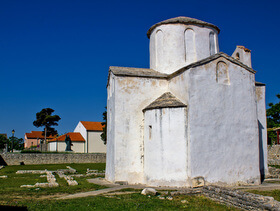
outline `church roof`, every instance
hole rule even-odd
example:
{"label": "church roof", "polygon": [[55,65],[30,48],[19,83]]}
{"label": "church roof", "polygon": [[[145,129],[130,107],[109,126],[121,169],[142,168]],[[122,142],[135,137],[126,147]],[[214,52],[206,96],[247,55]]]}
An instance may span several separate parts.
{"label": "church roof", "polygon": [[158,26],[165,24],[174,24],[179,23],[188,25],[189,24],[193,24],[197,25],[206,26],[214,28],[218,31],[219,34],[220,30],[217,26],[216,26],[210,23],[205,22],[197,19],[188,17],[180,16],[181,17],[177,17],[165,20],[155,24],[148,30],[147,35],[149,39],[153,30]]}
{"label": "church roof", "polygon": [[60,142],[65,141],[66,135],[68,135],[70,137],[71,141],[78,142],[85,142],[85,140],[79,132],[71,132],[67,133],[56,138],[54,138],[48,141],[50,142],[54,142],[58,141]]}
{"label": "church roof", "polygon": [[169,75],[162,73],[161,73],[152,69],[144,68],[138,68],[126,67],[122,67],[110,66],[108,70],[114,73],[114,75],[121,76],[134,76],[143,77],[160,78],[165,78]]}
{"label": "church roof", "polygon": [[[190,64],[178,70],[171,74],[167,74],[161,73],[155,70],[146,68],[138,68],[124,67],[120,67],[110,66],[109,71],[109,75],[111,71],[114,75],[118,76],[139,77],[153,78],[170,79],[180,74],[189,69],[209,63],[221,57],[222,57],[235,64],[240,66],[250,72],[254,74],[256,73],[256,71],[244,64],[238,60],[222,52],[213,55],[199,61]],[[109,81],[108,81],[107,86],[109,82]],[[109,76],[108,79],[109,80]]]}
{"label": "church roof", "polygon": [[259,82],[255,82],[255,86],[267,86],[263,83]]}
{"label": "church roof", "polygon": [[212,62],[212,61],[217,59],[221,57],[225,58],[226,60],[230,61],[230,62],[240,66],[250,72],[254,74],[257,72],[250,67],[244,64],[238,60],[222,52],[220,52],[211,56],[196,62],[190,64],[180,69],[169,75],[168,74],[168,79],[176,76],[189,69],[206,64]]}
{"label": "church roof", "polygon": [[169,108],[184,107],[188,107],[178,99],[171,93],[170,92],[166,92],[158,98],[145,108],[144,107],[143,112],[147,110],[163,108]]}

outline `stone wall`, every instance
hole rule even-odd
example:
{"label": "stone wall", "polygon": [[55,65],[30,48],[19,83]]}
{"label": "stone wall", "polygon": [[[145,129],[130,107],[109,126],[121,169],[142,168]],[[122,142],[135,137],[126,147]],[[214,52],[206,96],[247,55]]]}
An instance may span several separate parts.
{"label": "stone wall", "polygon": [[268,165],[280,165],[280,145],[271,145],[273,146],[268,146],[267,151],[268,149]]}
{"label": "stone wall", "polygon": [[100,153],[78,154],[73,153],[69,154],[49,153],[24,153],[20,154],[14,153],[0,153],[0,161],[1,161],[0,165],[18,165],[22,162],[27,165],[38,164],[52,164],[73,163],[105,163],[106,161],[106,154],[104,153]]}

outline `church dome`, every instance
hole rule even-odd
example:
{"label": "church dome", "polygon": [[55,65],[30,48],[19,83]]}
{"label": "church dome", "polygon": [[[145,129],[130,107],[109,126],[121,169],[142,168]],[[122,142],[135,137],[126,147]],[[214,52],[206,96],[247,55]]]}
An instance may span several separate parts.
{"label": "church dome", "polygon": [[211,27],[216,29],[219,34],[220,30],[216,25],[209,23],[193,18],[181,16],[178,17],[172,18],[171,18],[160,22],[155,24],[148,30],[147,35],[149,39],[152,32],[156,27],[161,25],[164,24],[175,24],[177,23],[189,25],[187,24],[193,24],[202,26],[206,26]]}
{"label": "church dome", "polygon": [[218,41],[218,36],[220,29],[215,25],[197,19],[186,17],[176,17],[155,24],[148,30],[147,35],[150,40],[150,68],[165,74],[171,74],[181,68],[190,64],[206,58],[219,52]]}

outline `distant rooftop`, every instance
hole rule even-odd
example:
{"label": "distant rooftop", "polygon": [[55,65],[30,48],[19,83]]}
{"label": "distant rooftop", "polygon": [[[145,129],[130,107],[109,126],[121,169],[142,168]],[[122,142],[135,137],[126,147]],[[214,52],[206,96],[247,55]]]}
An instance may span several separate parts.
{"label": "distant rooftop", "polygon": [[86,129],[86,130],[95,131],[103,131],[103,127],[101,123],[102,122],[98,122],[84,121],[80,121]]}
{"label": "distant rooftop", "polygon": [[[44,139],[45,138],[42,131],[31,131],[31,133],[25,133],[26,137],[29,139],[38,139],[36,138],[40,139]],[[48,139],[56,138],[55,137],[55,136],[50,135],[50,136],[45,137]]]}
{"label": "distant rooftop", "polygon": [[193,18],[181,16],[179,17],[177,17],[165,20],[166,21],[162,21],[158,23],[157,23],[150,28],[147,33],[148,38],[150,38],[150,36],[153,30],[158,26],[165,24],[174,24],[179,23],[188,25],[189,24],[193,24],[202,26],[206,26],[214,28],[218,31],[219,34],[220,30],[216,25],[209,23]]}
{"label": "distant rooftop", "polygon": [[58,142],[65,141],[66,135],[68,135],[73,143],[73,141],[76,142],[85,142],[85,140],[79,132],[71,132],[67,133],[56,138],[51,139],[49,142],[60,141]]}

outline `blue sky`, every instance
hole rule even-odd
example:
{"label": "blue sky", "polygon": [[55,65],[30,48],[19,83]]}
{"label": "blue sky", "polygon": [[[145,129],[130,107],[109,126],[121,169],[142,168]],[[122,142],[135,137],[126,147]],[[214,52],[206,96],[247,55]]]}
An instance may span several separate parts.
{"label": "blue sky", "polygon": [[197,1],[179,0],[163,1],[129,1],[43,0],[0,0],[0,125],[0,133],[7,133],[10,137],[12,129],[16,131],[15,136],[23,138],[25,133],[38,129],[32,124],[35,119],[35,114],[43,108],[49,107],[55,110],[54,114],[60,115],[61,119],[57,128],[59,134],[73,131],[79,121],[102,121],[102,114],[106,105],[106,85],[109,66],[144,67],[149,68],[149,40],[146,35],[147,30],[155,23],[178,16],[185,16],[195,18],[215,24],[221,29],[219,36],[219,46],[221,51],[231,55],[235,49],[236,45],[243,45],[252,50],[252,68],[257,71],[256,80],[265,83],[267,87],[267,93],[266,102],[277,102],[275,95],[280,92],[279,86],[280,70],[279,56],[280,44],[279,40],[280,30],[279,24],[280,18],[280,2],[276,0],[239,0],[231,1],[217,0],[207,1],[203,0]]}

